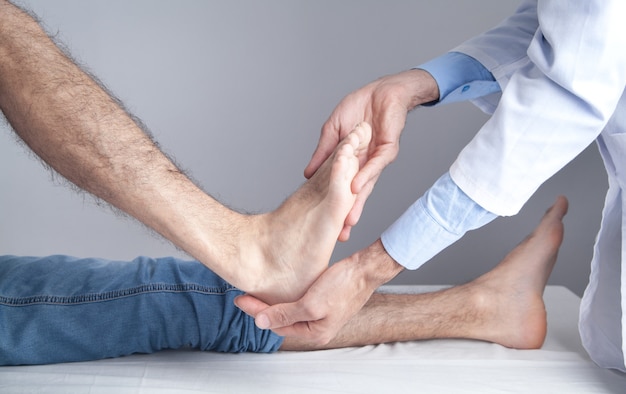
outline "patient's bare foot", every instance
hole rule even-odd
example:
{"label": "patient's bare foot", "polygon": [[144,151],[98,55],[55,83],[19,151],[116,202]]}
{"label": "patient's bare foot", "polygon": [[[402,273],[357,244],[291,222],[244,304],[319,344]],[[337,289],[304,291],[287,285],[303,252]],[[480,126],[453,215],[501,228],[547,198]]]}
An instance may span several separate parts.
{"label": "patient's bare foot", "polygon": [[501,344],[508,347],[524,349],[531,348],[539,348],[544,342],[547,330],[546,311],[542,296],[544,289],[557,257],[557,253],[563,238],[563,225],[562,220],[568,209],[567,199],[561,196],[546,213],[539,224],[529,236],[506,256],[504,260],[491,271],[462,287],[472,297],[467,299],[474,303],[476,324],[468,336]]}
{"label": "patient's bare foot", "polygon": [[[247,277],[250,284],[245,290],[268,303],[293,301],[301,297],[305,291],[328,266],[331,255],[347,216],[354,204],[356,196],[351,189],[351,183],[359,168],[357,153],[367,146],[371,137],[371,128],[367,123],[361,123],[340,143],[334,153],[306,183],[291,196],[275,211],[254,217],[251,221],[248,244],[243,246],[242,262],[261,261],[252,271],[241,272],[241,277]],[[255,249],[249,246],[256,245]]]}

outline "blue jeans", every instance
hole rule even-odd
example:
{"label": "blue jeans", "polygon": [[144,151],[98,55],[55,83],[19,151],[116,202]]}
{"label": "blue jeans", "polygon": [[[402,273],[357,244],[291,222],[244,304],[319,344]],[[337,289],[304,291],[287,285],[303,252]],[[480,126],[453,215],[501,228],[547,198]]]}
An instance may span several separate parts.
{"label": "blue jeans", "polygon": [[67,256],[31,257],[0,256],[0,365],[40,364],[91,360],[186,347],[223,352],[272,352],[280,347],[283,339],[270,331],[257,329],[253,320],[234,306],[233,299],[242,293],[198,262],[166,258],[156,259],[141,257],[129,262],[89,258],[80,259]]}

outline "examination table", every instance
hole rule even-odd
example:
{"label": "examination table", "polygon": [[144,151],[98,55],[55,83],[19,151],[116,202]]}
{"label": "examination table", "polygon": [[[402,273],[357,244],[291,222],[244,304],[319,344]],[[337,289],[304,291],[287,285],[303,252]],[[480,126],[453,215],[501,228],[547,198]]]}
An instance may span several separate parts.
{"label": "examination table", "polygon": [[[141,355],[87,362],[37,366],[0,367],[0,393],[151,393],[343,393],[533,393],[626,393],[626,374],[599,368],[590,360],[582,347],[577,329],[577,320],[580,298],[564,287],[548,286],[545,293],[549,324],[546,342],[540,350],[516,350],[485,342],[468,340],[431,340],[312,352],[279,352],[275,354],[224,354],[186,350],[170,350],[148,355]],[[419,292],[435,290],[438,286],[385,286],[384,291]]]}

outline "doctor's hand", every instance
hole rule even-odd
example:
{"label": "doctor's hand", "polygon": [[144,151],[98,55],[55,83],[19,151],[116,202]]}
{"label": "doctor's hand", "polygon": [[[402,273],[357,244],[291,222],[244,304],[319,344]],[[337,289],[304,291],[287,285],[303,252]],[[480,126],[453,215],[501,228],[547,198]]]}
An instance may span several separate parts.
{"label": "doctor's hand", "polygon": [[249,295],[240,296],[235,301],[236,305],[249,315],[255,317],[255,323],[259,328],[270,329],[279,335],[297,338],[312,344],[324,345],[331,341],[342,327],[359,311],[378,287],[390,280],[403,270],[385,251],[379,240],[367,248],[331,266],[317,279],[302,298],[292,303],[279,304],[271,306]]}
{"label": "doctor's hand", "polygon": [[437,100],[439,96],[439,89],[433,77],[425,71],[414,69],[383,77],[351,93],[340,102],[323,126],[319,143],[304,173],[307,178],[311,177],[334,150],[337,144],[359,123],[365,121],[372,126],[372,138],[368,149],[363,152],[361,159],[361,168],[352,183],[352,192],[358,195],[355,205],[346,219],[345,226],[339,237],[339,241],[346,241],[349,237],[351,228],[358,222],[365,203],[383,169],[398,156],[400,134],[404,127],[408,112],[419,105]]}

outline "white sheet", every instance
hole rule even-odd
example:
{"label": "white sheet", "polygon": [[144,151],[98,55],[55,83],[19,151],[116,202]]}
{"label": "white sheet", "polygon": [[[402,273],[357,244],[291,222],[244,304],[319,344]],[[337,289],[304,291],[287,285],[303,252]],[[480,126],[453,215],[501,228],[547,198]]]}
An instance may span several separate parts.
{"label": "white sheet", "polygon": [[[548,337],[542,349],[519,351],[484,342],[465,340],[433,340],[313,352],[280,352],[276,354],[221,354],[193,351],[167,351],[149,355],[138,355],[122,358],[79,363],[0,368],[0,393],[283,393],[291,394],[329,392],[340,393],[513,393],[626,393],[626,375],[602,369],[592,363],[583,350],[577,331],[579,298],[565,288],[549,286],[545,294],[549,320]],[[393,287],[391,291],[433,291],[433,286]]]}

